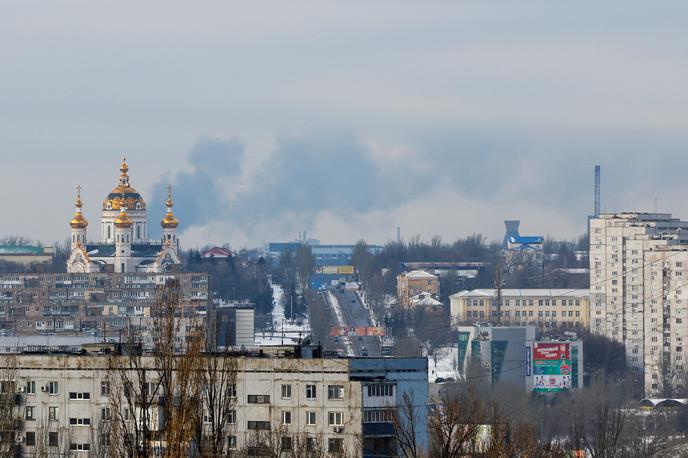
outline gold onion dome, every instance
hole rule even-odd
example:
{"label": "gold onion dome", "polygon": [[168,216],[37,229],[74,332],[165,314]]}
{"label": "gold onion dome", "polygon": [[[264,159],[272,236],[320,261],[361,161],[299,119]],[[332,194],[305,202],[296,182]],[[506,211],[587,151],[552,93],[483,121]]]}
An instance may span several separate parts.
{"label": "gold onion dome", "polygon": [[114,221],[115,226],[118,228],[128,228],[132,227],[132,222],[128,217],[126,211],[126,205],[121,207],[121,209],[120,213],[116,219]]}
{"label": "gold onion dome", "polygon": [[120,210],[123,204],[130,210],[145,210],[145,202],[139,193],[134,188],[130,186],[128,172],[129,168],[126,162],[126,158],[124,158],[120,168],[121,174],[118,181],[118,186],[111,191],[103,202],[103,210]]}
{"label": "gold onion dome", "polygon": [[81,212],[82,204],[80,197],[80,186],[77,186],[77,196],[75,204],[76,208],[75,213],[73,217],[70,221],[71,228],[87,228],[88,222]]}
{"label": "gold onion dome", "polygon": [[172,209],[173,203],[171,192],[171,186],[168,186],[168,197],[166,202],[167,212],[165,216],[161,221],[161,226],[164,228],[177,228],[179,224],[178,220],[173,213]]}

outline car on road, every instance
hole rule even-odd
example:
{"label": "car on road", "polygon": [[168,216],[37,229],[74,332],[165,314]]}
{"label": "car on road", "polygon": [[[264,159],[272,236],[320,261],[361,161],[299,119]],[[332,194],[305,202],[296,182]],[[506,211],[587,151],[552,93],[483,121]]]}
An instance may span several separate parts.
{"label": "car on road", "polygon": [[361,351],[363,352],[367,351],[367,349],[365,345],[362,345],[361,347]]}
{"label": "car on road", "polygon": [[368,352],[366,351],[362,351],[361,355],[365,357],[369,356],[368,355]]}
{"label": "car on road", "polygon": [[357,338],[359,342],[362,342],[363,341],[363,337],[362,336],[358,336],[358,338]]}

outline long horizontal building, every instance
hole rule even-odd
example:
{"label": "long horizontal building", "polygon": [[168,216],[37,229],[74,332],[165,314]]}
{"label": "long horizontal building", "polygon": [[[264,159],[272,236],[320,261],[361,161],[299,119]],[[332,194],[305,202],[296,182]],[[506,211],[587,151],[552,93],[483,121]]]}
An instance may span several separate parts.
{"label": "long horizontal building", "polygon": [[[259,453],[267,447],[279,449],[277,455],[296,449],[299,442],[307,441],[303,450],[322,450],[328,456],[397,456],[393,422],[404,394],[410,394],[418,412],[415,434],[420,450],[428,451],[427,406],[428,401],[427,358],[370,358],[332,359],[300,357],[301,351],[289,351],[286,347],[277,353],[236,353],[231,356],[232,363],[218,366],[231,371],[229,397],[222,405],[228,419],[222,434],[221,455],[237,450]],[[0,356],[0,370],[4,400],[21,420],[3,423],[3,433],[16,447],[17,456],[67,456],[79,451],[99,456],[111,456],[118,431],[135,427],[142,418],[147,418],[149,432],[159,447],[165,447],[168,432],[164,428],[171,408],[166,397],[179,395],[165,392],[158,360],[151,356],[122,356],[113,344],[92,344],[78,354],[20,354]],[[133,380],[132,391],[140,384],[151,398],[144,407],[140,402],[134,410],[127,400],[136,396],[122,390],[123,379]],[[198,405],[205,442],[211,433],[213,410],[207,400]],[[224,355],[203,355],[201,364],[214,358],[228,358]],[[257,437],[272,437],[268,444],[255,442]],[[137,358],[137,371],[132,369],[129,358]],[[174,371],[173,381],[182,376]],[[189,444],[189,449],[198,448],[199,444]]]}
{"label": "long horizontal building", "polygon": [[[524,326],[531,325],[547,328],[561,327],[566,328],[589,327],[590,293],[588,289],[501,289],[501,316],[498,321]],[[452,321],[455,325],[489,321],[497,321],[498,297],[497,289],[477,289],[469,291],[461,291],[450,296],[450,310]]]}
{"label": "long horizontal building", "polygon": [[150,310],[156,299],[156,290],[172,278],[179,281],[181,293],[181,306],[198,311],[205,311],[208,304],[208,275],[204,273],[171,272],[162,274],[148,273],[90,273],[0,274],[0,324],[3,329],[15,331],[19,334],[58,333],[78,332],[85,328],[108,330],[114,332],[127,326],[133,318],[150,316]]}

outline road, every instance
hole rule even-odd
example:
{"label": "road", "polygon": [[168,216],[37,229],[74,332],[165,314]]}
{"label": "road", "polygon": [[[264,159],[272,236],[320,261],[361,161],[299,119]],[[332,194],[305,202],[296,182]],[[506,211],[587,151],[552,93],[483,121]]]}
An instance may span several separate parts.
{"label": "road", "polygon": [[[355,291],[333,288],[329,290],[331,294],[330,307],[338,307],[340,313],[333,309],[333,313],[337,318],[339,326],[356,327],[362,327],[373,326],[370,319],[370,312],[363,304]],[[330,337],[328,341],[328,347],[352,356],[380,356],[380,338],[370,336],[360,337],[345,337],[334,338]],[[337,304],[331,304],[332,300],[336,300]]]}

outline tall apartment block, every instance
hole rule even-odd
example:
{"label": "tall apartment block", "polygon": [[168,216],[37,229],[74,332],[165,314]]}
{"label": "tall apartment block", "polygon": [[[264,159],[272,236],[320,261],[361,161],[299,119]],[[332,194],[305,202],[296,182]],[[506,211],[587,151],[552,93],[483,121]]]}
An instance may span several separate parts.
{"label": "tall apartment block", "polygon": [[681,287],[685,252],[688,248],[688,223],[663,213],[620,213],[616,214],[604,214],[590,220],[590,327],[592,332],[603,334],[625,345],[628,365],[645,374],[646,393],[661,388],[659,372],[666,368],[666,363],[679,361],[682,352],[681,339],[685,332],[682,321],[688,310],[682,296]]}

